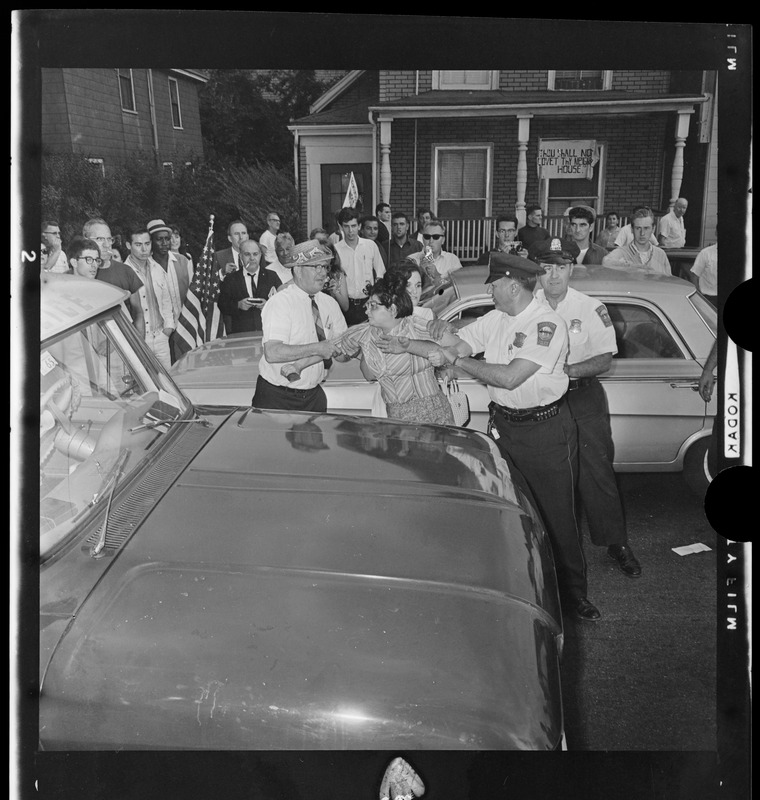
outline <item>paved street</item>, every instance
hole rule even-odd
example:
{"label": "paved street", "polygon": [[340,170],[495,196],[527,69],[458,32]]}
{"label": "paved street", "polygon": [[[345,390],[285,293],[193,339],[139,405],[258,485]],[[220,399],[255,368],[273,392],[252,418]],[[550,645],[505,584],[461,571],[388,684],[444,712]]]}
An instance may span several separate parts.
{"label": "paved street", "polygon": [[[602,549],[591,545],[584,531],[584,545],[588,564],[589,597],[600,609],[604,617],[599,623],[578,623],[565,619],[566,643],[563,664],[563,696],[567,739],[570,750],[716,750],[716,535],[704,517],[700,501],[688,491],[679,473],[620,474],[619,481],[627,516],[629,542],[642,563],[643,575],[638,580],[625,577]],[[679,557],[671,548],[697,542],[707,545],[712,550]]]}

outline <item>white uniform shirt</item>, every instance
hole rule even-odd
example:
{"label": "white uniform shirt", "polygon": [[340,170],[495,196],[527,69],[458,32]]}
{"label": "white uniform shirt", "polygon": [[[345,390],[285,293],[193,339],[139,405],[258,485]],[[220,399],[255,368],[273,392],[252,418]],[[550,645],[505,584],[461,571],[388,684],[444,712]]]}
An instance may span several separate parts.
{"label": "white uniform shirt", "polygon": [[699,289],[704,295],[717,296],[718,292],[718,278],[717,274],[718,264],[718,247],[716,243],[701,250],[691,268],[691,272],[699,278]]}
{"label": "white uniform shirt", "polygon": [[344,240],[339,242],[334,246],[341,265],[347,276],[347,290],[350,299],[366,299],[365,289],[367,285],[373,285],[376,279],[382,277],[385,273],[385,267],[379,249],[373,240],[359,238],[355,249],[348,245]]}
{"label": "white uniform shirt", "polygon": [[[268,299],[262,311],[262,344],[274,339],[290,346],[318,342],[310,295],[292,283]],[[269,363],[263,354],[259,363],[259,374],[271,384],[298,389],[308,389],[316,387],[327,376],[322,361],[303,369],[299,380],[291,383],[279,372],[284,363]],[[347,330],[347,325],[339,304],[331,296],[319,291],[315,296],[326,338],[331,339],[337,338]]]}
{"label": "white uniform shirt", "polygon": [[124,263],[130,267],[142,279],[143,284],[138,291],[138,295],[143,312],[146,334],[159,332],[164,328],[176,328],[176,322],[174,317],[170,292],[168,284],[167,274],[163,269],[152,257],[148,258],[150,274],[158,308],[160,319],[154,319],[149,306],[145,283],[148,276],[138,267],[132,256],[128,256]]}
{"label": "white uniform shirt", "polygon": [[[568,328],[569,349],[568,364],[576,364],[595,356],[611,353],[617,353],[617,347],[614,328],[605,304],[568,286],[567,294],[554,310],[562,317]],[[535,296],[537,301],[546,307],[551,308],[547,300],[543,289],[537,289]]]}
{"label": "white uniform shirt", "polygon": [[539,370],[513,390],[488,385],[489,396],[495,403],[514,409],[522,409],[548,405],[561,398],[567,390],[569,379],[563,368],[568,354],[568,336],[567,327],[561,317],[554,311],[541,304],[534,298],[524,310],[515,317],[498,310],[493,310],[457,332],[457,336],[470,345],[474,354],[484,352],[485,361],[492,364],[509,364],[513,359],[520,358],[539,364]]}
{"label": "white uniform shirt", "polygon": [[266,248],[265,255],[265,259],[268,264],[278,259],[275,250],[276,235],[268,229],[262,233],[258,242]]}
{"label": "white uniform shirt", "polygon": [[685,229],[683,217],[677,217],[673,211],[671,211],[660,219],[658,226],[658,233],[664,238],[661,247],[670,248],[681,248],[685,246]]}

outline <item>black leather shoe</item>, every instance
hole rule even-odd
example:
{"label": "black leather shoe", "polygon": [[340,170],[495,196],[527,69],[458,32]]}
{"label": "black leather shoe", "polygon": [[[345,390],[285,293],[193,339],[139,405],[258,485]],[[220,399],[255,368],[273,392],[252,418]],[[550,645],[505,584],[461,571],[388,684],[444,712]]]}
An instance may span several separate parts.
{"label": "black leather shoe", "polygon": [[629,547],[624,545],[615,545],[608,547],[607,553],[610,558],[616,561],[621,571],[628,577],[636,578],[641,576],[641,567],[639,562]]}
{"label": "black leather shoe", "polygon": [[581,620],[592,621],[596,621],[601,618],[601,614],[597,608],[586,597],[582,597],[578,602],[578,603],[574,610],[574,615]]}

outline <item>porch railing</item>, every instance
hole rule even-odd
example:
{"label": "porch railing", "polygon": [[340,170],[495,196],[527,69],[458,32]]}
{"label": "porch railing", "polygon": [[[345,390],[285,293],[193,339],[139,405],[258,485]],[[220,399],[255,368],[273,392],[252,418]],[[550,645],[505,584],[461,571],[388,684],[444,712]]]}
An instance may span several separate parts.
{"label": "porch railing", "polygon": [[[450,218],[442,220],[446,227],[446,242],[444,249],[454,253],[464,263],[471,263],[477,260],[482,252],[495,246],[496,232],[495,224],[496,216],[474,219],[468,219]],[[566,218],[562,215],[545,217],[543,223],[553,237],[563,237]],[[604,227],[604,218],[600,217],[595,221],[594,234],[594,239]],[[621,227],[627,223],[629,218],[622,216],[620,222]]]}

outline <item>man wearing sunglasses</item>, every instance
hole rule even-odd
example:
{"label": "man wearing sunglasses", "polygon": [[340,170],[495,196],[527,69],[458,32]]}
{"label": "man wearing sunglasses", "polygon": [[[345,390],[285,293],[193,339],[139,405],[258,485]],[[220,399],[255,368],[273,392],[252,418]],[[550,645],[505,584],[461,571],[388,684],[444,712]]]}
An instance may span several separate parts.
{"label": "man wearing sunglasses", "polygon": [[431,286],[436,286],[447,280],[450,274],[462,268],[462,264],[457,256],[452,253],[443,250],[445,239],[445,228],[441,220],[433,219],[425,225],[422,233],[423,241],[423,248],[421,252],[410,254],[409,259],[418,263],[425,276],[423,290]]}

